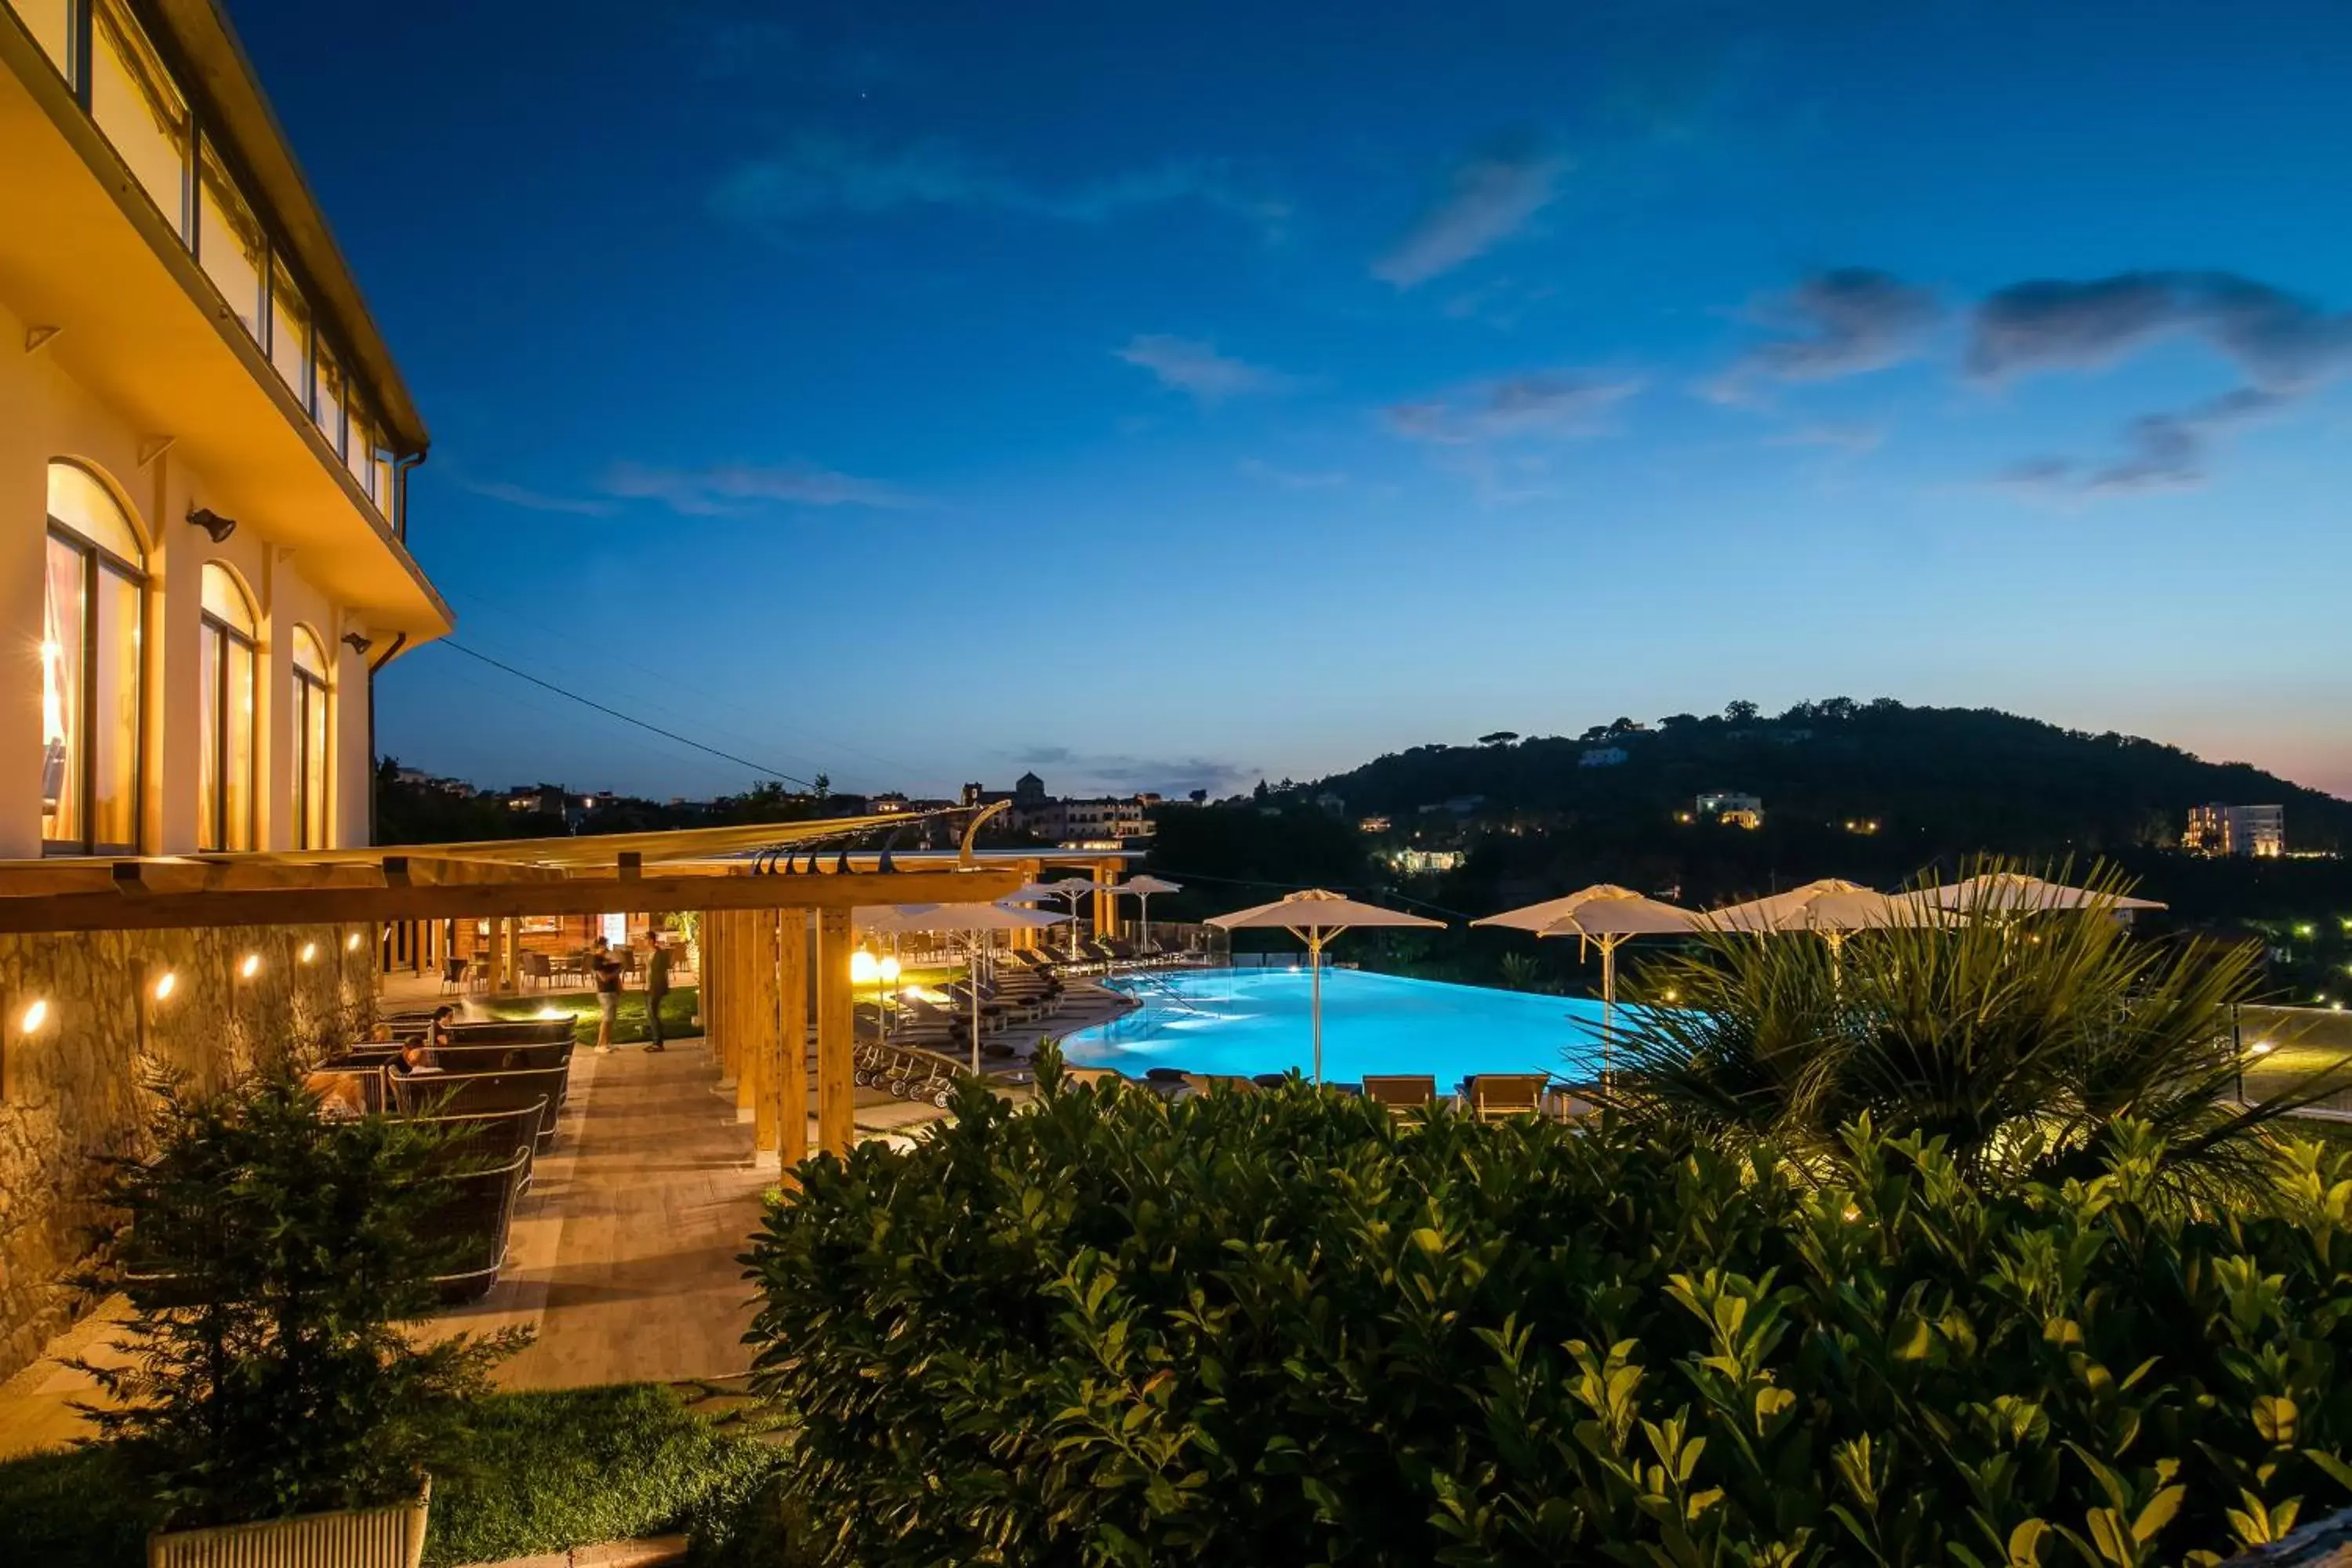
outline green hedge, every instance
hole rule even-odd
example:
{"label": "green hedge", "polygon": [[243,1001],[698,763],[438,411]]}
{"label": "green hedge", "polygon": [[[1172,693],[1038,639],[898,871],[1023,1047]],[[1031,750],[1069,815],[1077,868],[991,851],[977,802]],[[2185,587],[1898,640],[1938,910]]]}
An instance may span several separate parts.
{"label": "green hedge", "polygon": [[[483,1402],[463,1450],[437,1459],[426,1553],[428,1568],[554,1552],[608,1540],[692,1529],[698,1561],[749,1561],[726,1551],[761,1511],[753,1505],[777,1463],[776,1449],[751,1436],[764,1422],[712,1424],[660,1384],[625,1384],[496,1396]],[[53,1568],[137,1568],[145,1562],[144,1540],[162,1514],[113,1445],[44,1452],[0,1463],[0,1563]]]}
{"label": "green hedge", "polygon": [[1800,1173],[1765,1146],[1729,1155],[1654,1131],[1475,1125],[1450,1115],[1394,1128],[1375,1107],[1297,1087],[1167,1104],[1136,1090],[1060,1089],[1025,1113],[972,1095],[957,1122],[904,1153],[874,1144],[803,1167],[801,1193],[777,1201],[746,1260],[763,1290],[758,1379],[799,1426],[784,1478],[819,1519],[822,1560],[863,1568],[923,1563],[1955,1564],[2199,1563],[2347,1500],[2352,1383],[2336,1375],[2352,1334],[2352,1163],[2305,1146],[2283,1158],[2251,1213],[2184,1215],[2145,1140],[2126,1134],[2108,1174],[2059,1190],[1971,1191],[1937,1152],[1853,1131],[1842,1159]]}

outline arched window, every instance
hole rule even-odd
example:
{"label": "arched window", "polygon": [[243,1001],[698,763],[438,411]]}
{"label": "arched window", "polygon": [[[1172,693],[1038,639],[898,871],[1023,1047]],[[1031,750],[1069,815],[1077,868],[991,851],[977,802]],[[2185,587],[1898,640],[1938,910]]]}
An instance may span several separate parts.
{"label": "arched window", "polygon": [[298,626],[293,633],[294,806],[299,848],[329,848],[328,824],[330,788],[329,668],[319,638],[309,627]]}
{"label": "arched window", "polygon": [[142,640],[146,579],[143,545],[131,520],[107,487],[93,473],[72,463],[54,462],[47,467],[47,531],[42,659],[44,742],[42,826],[45,851],[55,853],[134,853],[139,839],[143,672]]}
{"label": "arched window", "polygon": [[202,574],[201,598],[199,847],[206,851],[247,850],[255,847],[256,616],[243,589],[232,574],[218,563],[205,563]]}

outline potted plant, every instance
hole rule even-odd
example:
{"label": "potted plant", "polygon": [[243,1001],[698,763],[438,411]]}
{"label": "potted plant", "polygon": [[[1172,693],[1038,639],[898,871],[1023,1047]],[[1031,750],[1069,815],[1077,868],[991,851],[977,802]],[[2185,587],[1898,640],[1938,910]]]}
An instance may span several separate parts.
{"label": "potted plant", "polygon": [[422,1555],[431,1461],[457,1440],[493,1363],[524,1342],[522,1331],[414,1344],[400,1326],[429,1315],[448,1246],[436,1236],[433,1217],[465,1166],[431,1126],[381,1114],[330,1121],[293,1065],[278,1065],[217,1093],[195,1092],[181,1080],[160,1082],[148,1151],[101,1160],[99,1198],[111,1216],[89,1284],[127,1295],[131,1310],[118,1364],[79,1363],[109,1398],[83,1409],[106,1437],[118,1441],[167,1511],[167,1530],[150,1540],[150,1568],[214,1564],[415,1568]]}

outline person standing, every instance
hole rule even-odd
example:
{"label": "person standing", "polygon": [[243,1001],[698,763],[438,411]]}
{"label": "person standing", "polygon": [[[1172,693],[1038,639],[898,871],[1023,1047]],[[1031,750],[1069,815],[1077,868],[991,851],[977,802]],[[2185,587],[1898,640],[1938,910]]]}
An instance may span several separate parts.
{"label": "person standing", "polygon": [[609,1055],[622,984],[622,969],[617,957],[611,950],[607,941],[600,937],[595,942],[590,960],[591,973],[594,981],[599,1010],[599,1025],[595,1050]]}
{"label": "person standing", "polygon": [[650,950],[646,970],[646,999],[649,1036],[648,1051],[658,1052],[666,1049],[660,1015],[662,1004],[669,986],[670,955],[658,931],[649,932]]}

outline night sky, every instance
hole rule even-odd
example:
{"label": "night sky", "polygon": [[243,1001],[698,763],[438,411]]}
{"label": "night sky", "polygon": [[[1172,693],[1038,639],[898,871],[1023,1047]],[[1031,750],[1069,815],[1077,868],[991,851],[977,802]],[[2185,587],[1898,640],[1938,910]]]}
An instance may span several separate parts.
{"label": "night sky", "polygon": [[[461,643],[757,763],[852,788],[940,792],[1035,768],[1055,789],[1234,787],[1420,743],[1833,695],[2007,708],[2085,729],[2134,731],[2352,794],[2352,227],[2342,171],[2352,133],[2352,13],[2339,2],[2200,4],[1556,0],[1549,4],[515,4],[232,1],[229,8],[436,437],[413,489],[411,545],[457,611]],[[444,647],[399,662],[380,688],[381,749],[436,773],[692,797],[742,789],[758,775],[598,717]]]}

